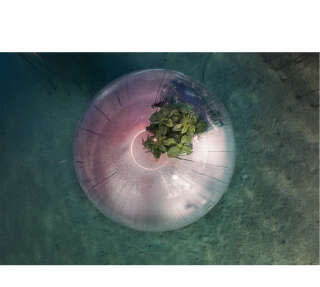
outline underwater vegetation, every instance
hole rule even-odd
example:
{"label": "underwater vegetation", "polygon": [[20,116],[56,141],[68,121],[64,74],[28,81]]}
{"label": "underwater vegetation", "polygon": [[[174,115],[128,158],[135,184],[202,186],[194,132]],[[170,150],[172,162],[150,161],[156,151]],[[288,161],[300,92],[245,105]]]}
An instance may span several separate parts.
{"label": "underwater vegetation", "polygon": [[144,147],[151,152],[156,159],[160,157],[162,153],[167,153],[168,157],[176,157],[180,155],[192,153],[192,139],[194,136],[203,132],[208,128],[208,124],[199,116],[192,109],[191,105],[183,103],[167,103],[158,110],[152,114],[149,120],[151,124],[145,129],[151,133],[143,143]]}

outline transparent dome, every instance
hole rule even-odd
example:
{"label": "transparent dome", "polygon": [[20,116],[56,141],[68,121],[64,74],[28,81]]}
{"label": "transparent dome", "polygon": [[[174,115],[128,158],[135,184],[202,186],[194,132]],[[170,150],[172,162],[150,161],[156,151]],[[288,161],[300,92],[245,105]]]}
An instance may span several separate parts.
{"label": "transparent dome", "polygon": [[[109,84],[99,93],[85,113],[77,128],[74,144],[74,162],[78,178],[83,189],[89,198],[105,216],[125,226],[142,231],[165,231],[178,229],[194,222],[207,213],[219,200],[227,188],[233,174],[235,155],[235,147],[232,126],[228,115],[222,104],[199,83],[178,72],[166,70],[156,69],[137,72],[126,75]],[[196,112],[202,116],[209,124],[209,129],[192,140],[193,152],[189,155],[179,156],[179,158],[168,158],[165,153],[157,160],[142,146],[142,140],[148,133],[144,130],[149,124],[149,118],[154,111],[152,105],[170,96],[175,97],[178,101],[191,104]]]}

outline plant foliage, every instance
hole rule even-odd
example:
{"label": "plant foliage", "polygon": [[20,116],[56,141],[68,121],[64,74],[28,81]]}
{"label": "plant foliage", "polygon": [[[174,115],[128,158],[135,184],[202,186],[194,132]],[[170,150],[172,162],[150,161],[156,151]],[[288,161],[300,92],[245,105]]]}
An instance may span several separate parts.
{"label": "plant foliage", "polygon": [[175,104],[168,103],[152,114],[149,120],[151,124],[145,129],[152,134],[145,140],[142,141],[145,148],[152,152],[155,158],[159,158],[162,153],[167,153],[168,157],[176,157],[180,155],[192,153],[192,137],[205,131],[208,127],[207,123],[198,116],[192,109],[190,105],[181,103]]}

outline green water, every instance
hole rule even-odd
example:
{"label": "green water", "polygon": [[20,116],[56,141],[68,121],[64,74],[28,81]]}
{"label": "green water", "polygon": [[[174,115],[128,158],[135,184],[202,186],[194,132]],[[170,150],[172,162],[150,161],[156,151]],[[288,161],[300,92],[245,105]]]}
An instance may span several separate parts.
{"label": "green water", "polygon": [[[174,53],[80,54],[56,54],[24,55],[2,53],[0,60],[0,264],[319,264],[319,201],[318,186],[319,106],[318,102],[319,82],[319,56],[315,54],[178,54]],[[237,151],[236,168],[228,191],[214,209],[197,222],[183,229],[162,233],[142,233],[125,228],[105,218],[88,200],[78,184],[72,162],[72,144],[76,125],[96,92],[113,79],[129,72],[149,68],[164,68],[178,70],[202,82],[225,104],[233,121]]]}

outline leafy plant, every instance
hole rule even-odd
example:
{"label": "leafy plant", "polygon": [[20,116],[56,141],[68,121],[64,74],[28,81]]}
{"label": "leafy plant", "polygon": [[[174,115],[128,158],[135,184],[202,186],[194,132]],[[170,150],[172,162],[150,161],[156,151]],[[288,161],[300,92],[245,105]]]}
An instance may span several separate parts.
{"label": "leafy plant", "polygon": [[145,129],[152,134],[145,140],[142,141],[145,148],[152,152],[155,158],[159,158],[162,153],[167,153],[168,157],[176,157],[180,155],[192,153],[192,137],[205,131],[208,127],[207,123],[203,120],[193,111],[191,106],[187,104],[175,103],[166,103],[157,111],[152,114],[149,120],[151,124]]}

